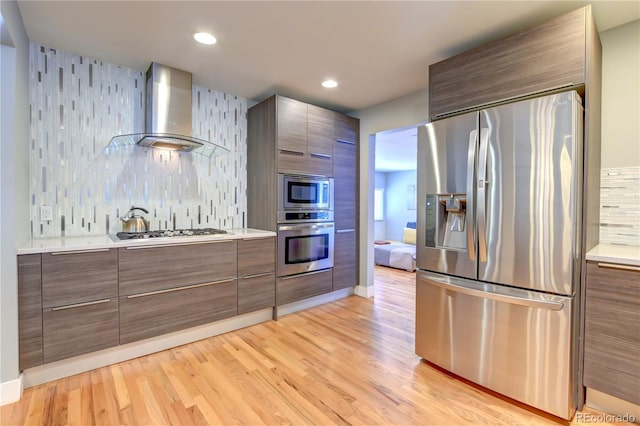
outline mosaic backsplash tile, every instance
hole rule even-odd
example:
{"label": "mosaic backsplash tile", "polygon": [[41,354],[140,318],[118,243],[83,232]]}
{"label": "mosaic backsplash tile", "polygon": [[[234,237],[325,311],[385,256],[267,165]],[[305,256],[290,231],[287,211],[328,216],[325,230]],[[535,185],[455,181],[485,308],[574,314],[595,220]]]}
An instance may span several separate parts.
{"label": "mosaic backsplash tile", "polygon": [[[31,221],[33,238],[92,235],[114,233],[121,230],[119,219],[132,205],[148,208],[152,229],[213,227],[226,229],[244,226],[246,213],[246,99],[198,86],[193,86],[193,136],[212,141],[228,149],[228,154],[210,158],[195,153],[170,151],[132,146],[108,147],[111,136],[142,132],[144,128],[144,73],[116,65],[32,44],[30,50]],[[40,208],[43,204],[52,206],[53,221],[41,221]]]}
{"label": "mosaic backsplash tile", "polygon": [[626,168],[610,168],[601,170],[600,233],[600,243],[632,245],[640,245],[640,167],[630,167]]}

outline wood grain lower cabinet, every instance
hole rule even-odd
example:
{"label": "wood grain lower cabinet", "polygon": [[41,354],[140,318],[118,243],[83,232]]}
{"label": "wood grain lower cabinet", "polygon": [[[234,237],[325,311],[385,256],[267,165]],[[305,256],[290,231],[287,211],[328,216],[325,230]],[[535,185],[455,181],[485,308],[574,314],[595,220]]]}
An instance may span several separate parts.
{"label": "wood grain lower cabinet", "polygon": [[268,238],[238,240],[238,276],[241,276],[275,271],[275,243],[275,237]]}
{"label": "wood grain lower cabinet", "polygon": [[41,254],[31,254],[18,256],[18,304],[19,326],[19,366],[20,370],[43,364],[42,318],[42,298],[41,275]]}
{"label": "wood grain lower cabinet", "polygon": [[76,251],[46,253],[42,254],[42,286],[43,308],[49,308],[80,303],[108,298],[118,298],[118,253],[116,249],[100,249],[98,250]]}
{"label": "wood grain lower cabinet", "polygon": [[43,317],[44,363],[51,362],[94,351],[111,347],[118,345],[118,298],[113,298],[56,308],[44,309]]}
{"label": "wood grain lower cabinet", "polygon": [[275,269],[276,247],[275,237],[267,238],[238,240],[238,315],[275,306]]}
{"label": "wood grain lower cabinet", "polygon": [[237,277],[237,247],[236,240],[215,240],[207,242],[178,244],[168,244],[164,246],[133,246],[119,249],[119,295],[123,296],[184,286],[233,278]]}
{"label": "wood grain lower cabinet", "polygon": [[252,312],[258,310],[275,306],[275,272],[268,272],[266,273],[245,276],[238,278],[238,314],[242,314]]}
{"label": "wood grain lower cabinet", "polygon": [[343,289],[357,285],[357,242],[355,229],[350,230],[340,230],[336,232],[334,242],[334,256],[333,279],[333,290]]}
{"label": "wood grain lower cabinet", "polygon": [[591,388],[636,404],[640,403],[640,268],[631,266],[626,269],[620,269],[620,265],[615,265],[592,262],[587,262],[585,320],[584,385]]}
{"label": "wood grain lower cabinet", "polygon": [[236,278],[217,282],[206,283],[158,291],[120,297],[120,343],[124,344],[172,332],[234,316],[237,314],[237,300],[238,296]]}
{"label": "wood grain lower cabinet", "polygon": [[332,270],[329,269],[320,271],[285,277],[277,278],[277,304],[282,305],[329,292],[333,290],[332,279]]}

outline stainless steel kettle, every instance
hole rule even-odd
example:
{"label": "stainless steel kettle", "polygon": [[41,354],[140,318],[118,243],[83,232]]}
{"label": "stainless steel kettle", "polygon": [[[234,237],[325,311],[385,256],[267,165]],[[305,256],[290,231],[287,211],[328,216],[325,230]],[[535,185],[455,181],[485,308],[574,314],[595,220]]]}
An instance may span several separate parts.
{"label": "stainless steel kettle", "polygon": [[142,216],[135,214],[135,210],[139,210],[147,214],[150,212],[147,209],[139,207],[132,206],[125,214],[124,216],[119,219],[122,221],[123,232],[145,232],[149,230],[149,226],[150,222]]}

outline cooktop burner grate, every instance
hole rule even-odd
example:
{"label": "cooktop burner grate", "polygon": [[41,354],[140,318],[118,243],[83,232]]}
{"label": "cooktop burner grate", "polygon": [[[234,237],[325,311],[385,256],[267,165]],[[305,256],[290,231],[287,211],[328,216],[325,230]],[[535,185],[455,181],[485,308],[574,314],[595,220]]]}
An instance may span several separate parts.
{"label": "cooktop burner grate", "polygon": [[116,235],[117,239],[121,240],[136,239],[143,239],[165,237],[203,236],[204,235],[227,234],[230,232],[224,230],[212,228],[203,228],[199,229],[188,229],[168,230],[164,230],[140,232],[118,232]]}

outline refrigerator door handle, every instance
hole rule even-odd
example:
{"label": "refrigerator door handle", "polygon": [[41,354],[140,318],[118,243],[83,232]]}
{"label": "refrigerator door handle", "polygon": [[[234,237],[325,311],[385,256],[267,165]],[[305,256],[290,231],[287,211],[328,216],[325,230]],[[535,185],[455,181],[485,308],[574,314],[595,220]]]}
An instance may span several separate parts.
{"label": "refrigerator door handle", "polygon": [[538,299],[533,299],[509,294],[505,294],[489,291],[484,291],[467,286],[464,279],[448,276],[445,277],[427,273],[423,271],[419,271],[419,279],[428,280],[429,284],[448,290],[459,293],[500,302],[550,310],[559,311],[563,309],[565,303]]}
{"label": "refrigerator door handle", "polygon": [[467,186],[466,190],[467,194],[466,198],[467,202],[466,214],[467,230],[467,244],[469,259],[475,262],[476,258],[475,218],[474,199],[474,183],[476,159],[476,150],[478,131],[474,128],[469,135],[468,159],[467,166]]}
{"label": "refrigerator door handle", "polygon": [[478,167],[477,194],[477,199],[478,207],[477,212],[478,246],[478,254],[480,262],[487,262],[486,222],[486,187],[489,183],[487,180],[487,162],[488,146],[489,128],[481,128],[480,133],[480,141]]}

